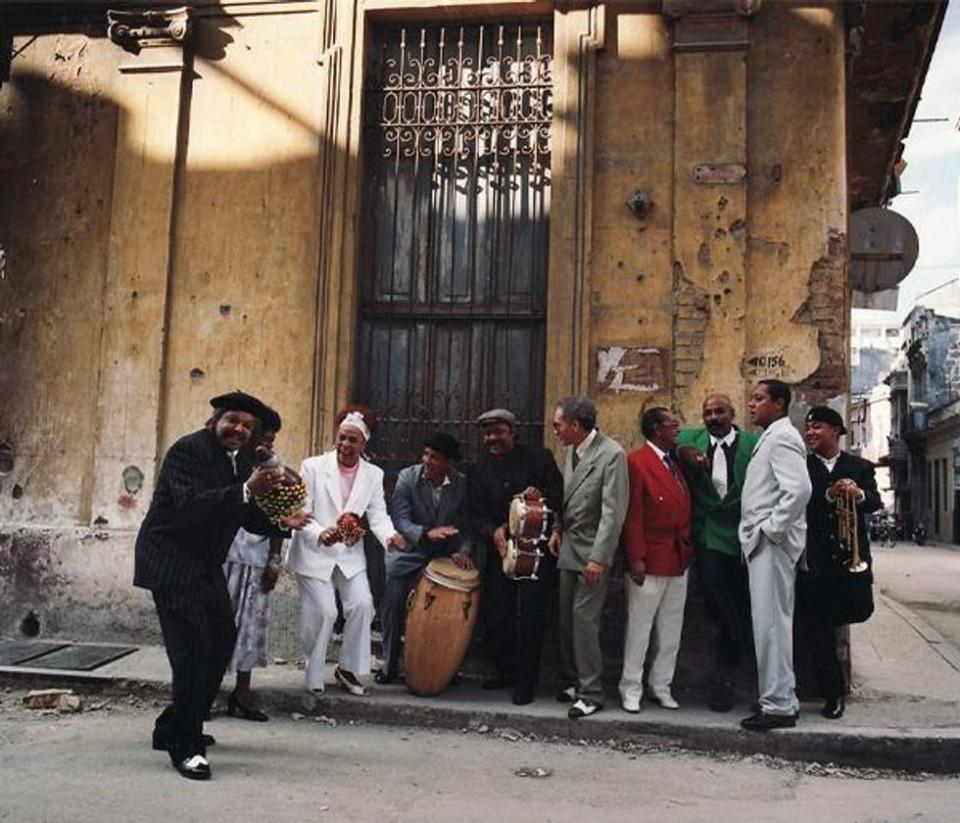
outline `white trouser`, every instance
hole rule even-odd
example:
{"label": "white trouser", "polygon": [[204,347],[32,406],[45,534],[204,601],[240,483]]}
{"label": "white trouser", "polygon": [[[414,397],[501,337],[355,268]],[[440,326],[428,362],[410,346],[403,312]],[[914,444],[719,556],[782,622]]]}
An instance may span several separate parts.
{"label": "white trouser", "polygon": [[795,691],[795,677],[793,663],[793,627],[797,558],[791,556],[785,547],[773,544],[763,535],[758,548],[749,558],[748,567],[751,613],[759,681],[759,701],[762,712],[773,715],[788,715],[797,713],[799,706]]}
{"label": "white trouser", "polygon": [[326,581],[297,574],[300,599],[300,636],[306,660],[306,688],[323,690],[324,686],[327,649],[338,615],[335,590],[339,592],[344,613],[345,622],[339,662],[340,667],[357,675],[369,674],[371,661],[371,625],[375,612],[366,571],[347,579],[338,567],[333,570],[331,581]]}
{"label": "white trouser", "polygon": [[651,636],[654,641],[654,652],[647,678],[651,691],[654,695],[669,693],[680,643],[687,589],[687,572],[680,576],[646,576],[642,586],[637,586],[628,575],[624,576],[628,620],[625,641],[623,668],[619,689],[623,700],[634,698],[638,700],[642,697],[644,665]]}

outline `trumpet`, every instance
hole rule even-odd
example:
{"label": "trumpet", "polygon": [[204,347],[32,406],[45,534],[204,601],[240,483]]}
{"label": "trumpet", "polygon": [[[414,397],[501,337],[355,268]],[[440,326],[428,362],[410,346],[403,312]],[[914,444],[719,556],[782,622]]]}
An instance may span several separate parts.
{"label": "trumpet", "polygon": [[858,516],[855,498],[847,494],[839,494],[834,502],[837,516],[838,535],[842,556],[850,558],[847,570],[853,573],[861,573],[867,571],[869,565],[861,559],[858,536]]}

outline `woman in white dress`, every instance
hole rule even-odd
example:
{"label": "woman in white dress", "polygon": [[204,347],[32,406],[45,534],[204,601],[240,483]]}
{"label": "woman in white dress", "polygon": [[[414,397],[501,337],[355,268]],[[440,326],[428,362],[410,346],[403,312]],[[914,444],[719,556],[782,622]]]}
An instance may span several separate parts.
{"label": "woman in white dress", "polygon": [[338,415],[339,426],[334,450],[306,459],[299,470],[309,493],[304,510],[314,518],[294,535],[287,566],[297,577],[301,605],[300,633],[306,659],[306,686],[314,694],[323,693],[327,648],[338,615],[335,593],[339,593],[345,620],[339,663],[334,673],[336,682],[350,694],[363,696],[368,693],[359,678],[370,673],[371,653],[371,625],[374,615],[374,606],[368,580],[362,539],[352,542],[349,533],[345,542],[337,520],[348,512],[367,519],[371,530],[386,550],[399,550],[405,545],[387,513],[383,485],[383,471],[362,457],[375,417],[370,410],[351,410]]}

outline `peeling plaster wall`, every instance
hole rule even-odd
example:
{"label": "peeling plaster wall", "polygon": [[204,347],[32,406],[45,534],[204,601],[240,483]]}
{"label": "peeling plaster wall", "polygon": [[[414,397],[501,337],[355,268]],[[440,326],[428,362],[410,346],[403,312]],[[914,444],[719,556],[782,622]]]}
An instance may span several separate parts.
{"label": "peeling plaster wall", "polygon": [[849,294],[846,272],[846,195],[844,93],[844,44],[841,12],[834,8],[786,8],[778,5],[757,16],[749,63],[748,262],[747,347],[740,357],[741,372],[746,382],[765,376],[780,377],[795,385],[798,401],[793,417],[802,418],[803,406],[829,402],[845,413],[849,376]]}
{"label": "peeling plaster wall", "polygon": [[318,191],[317,178],[320,97],[315,91],[319,23],[312,12],[199,20],[193,80],[184,90],[176,65],[143,72],[134,57],[103,37],[74,34],[15,38],[12,77],[0,87],[0,241],[4,256],[0,288],[0,447],[0,635],[16,635],[29,615],[44,636],[157,641],[151,597],[131,585],[135,534],[151,496],[158,459],[173,439],[202,425],[210,411],[208,397],[238,385],[275,403],[285,417],[278,447],[295,467],[309,452],[317,330]]}
{"label": "peeling plaster wall", "polygon": [[118,112],[110,97],[110,81],[116,66],[114,51],[107,44],[78,35],[61,35],[14,42],[24,50],[17,57],[12,78],[0,90],[0,243],[6,254],[0,285],[0,441],[9,445],[13,453],[13,471],[0,478],[0,523],[79,523],[88,517],[95,433],[102,309],[112,191],[112,164],[89,163],[90,158],[112,158],[115,149]]}
{"label": "peeling plaster wall", "polygon": [[[747,38],[748,51],[670,51],[670,42],[699,35],[674,28],[656,12],[608,11],[605,47],[597,56],[597,108],[591,260],[591,338],[597,371],[594,391],[604,427],[629,447],[638,443],[637,420],[644,406],[672,404],[689,424],[698,424],[701,400],[713,390],[731,394],[743,420],[747,390],[760,377],[778,377],[796,385],[798,419],[809,404],[829,403],[845,411],[848,382],[849,303],[847,281],[843,25],[839,9],[826,6],[793,8],[767,3],[755,18],[724,31],[726,36]],[[608,370],[612,352],[659,349],[671,359],[670,383],[641,392],[625,378],[612,379]],[[638,188],[649,194],[655,205],[648,216],[638,221],[622,203]]]}
{"label": "peeling plaster wall", "polygon": [[[597,57],[596,106],[592,242],[589,269],[591,291],[590,331],[594,384],[589,387],[597,402],[602,426],[628,446],[639,443],[638,421],[642,403],[669,402],[672,389],[672,313],[673,297],[671,240],[673,204],[669,147],[674,139],[674,105],[668,90],[674,85],[668,21],[656,13],[608,14],[604,49]],[[639,347],[650,349],[653,360],[666,362],[665,379],[654,381],[626,380],[630,383],[656,384],[653,390],[637,392],[607,385],[602,366],[610,348]],[[650,193],[655,203],[647,219],[637,220],[624,203],[637,188]]]}
{"label": "peeling plaster wall", "polygon": [[[36,611],[43,632],[148,639],[154,625],[147,597],[130,586],[133,540],[152,490],[158,460],[173,439],[203,423],[210,395],[237,385],[262,395],[284,412],[280,452],[296,466],[349,390],[353,333],[354,221],[362,178],[355,156],[360,121],[363,44],[355,18],[367,4],[276,4],[267,15],[212,11],[199,19],[191,81],[182,85],[179,67],[151,73],[106,39],[76,35],[17,39],[11,80],[0,87],[0,247],[5,255],[0,277],[0,443],[12,446],[13,470],[0,469],[0,633],[15,632],[26,613]],[[697,38],[697,30],[661,16],[659,4],[607,4],[588,38],[578,26],[590,16],[583,8],[554,15],[564,79],[556,84],[557,125],[551,222],[551,253],[548,388],[572,387],[597,399],[602,427],[629,448],[639,444],[638,419],[649,404],[673,405],[689,423],[697,423],[702,396],[717,389],[732,394],[742,414],[746,390],[757,377],[778,376],[796,384],[801,403],[845,404],[847,377],[846,205],[843,29],[837,7],[766,3],[755,19],[731,21],[725,35],[747,39],[748,50],[676,51],[675,37]],[[625,204],[639,189],[654,203],[640,219]],[[325,31],[320,10],[341,15]]]}

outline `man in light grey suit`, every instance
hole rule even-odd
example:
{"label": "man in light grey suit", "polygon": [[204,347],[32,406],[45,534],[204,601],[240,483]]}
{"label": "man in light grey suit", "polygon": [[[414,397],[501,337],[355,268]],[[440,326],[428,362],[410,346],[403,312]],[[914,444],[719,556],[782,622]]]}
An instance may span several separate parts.
{"label": "man in light grey suit", "polygon": [[753,630],[759,682],[760,710],[740,723],[744,729],[759,731],[795,726],[799,704],[796,696],[792,641],[796,572],[806,541],[806,506],[811,494],[804,441],[787,416],[791,397],[789,386],[781,380],[760,380],[749,398],[748,411],[752,422],[764,429],[758,441],[747,469],[741,496],[740,545],[747,561]]}
{"label": "man in light grey suit", "polygon": [[554,432],[567,448],[564,465],[564,493],[560,535],[554,533],[550,539],[549,548],[559,559],[559,623],[562,675],[568,685],[556,696],[559,701],[573,703],[567,715],[573,719],[589,716],[602,708],[602,659],[599,638],[601,613],[609,581],[609,569],[618,544],[629,501],[629,483],[625,451],[616,441],[601,434],[596,428],[596,406],[586,398],[573,397],[563,400],[556,409],[553,420]]}
{"label": "man in light grey suit", "polygon": [[386,554],[386,589],[382,613],[383,665],[375,677],[376,683],[385,684],[395,679],[399,668],[401,621],[408,595],[426,564],[434,558],[449,556],[462,568],[472,568],[472,541],[466,530],[468,515],[466,476],[453,467],[461,455],[458,441],[446,433],[436,432],[425,440],[420,464],[405,468],[399,474],[391,504],[393,522],[406,542],[405,550]]}

